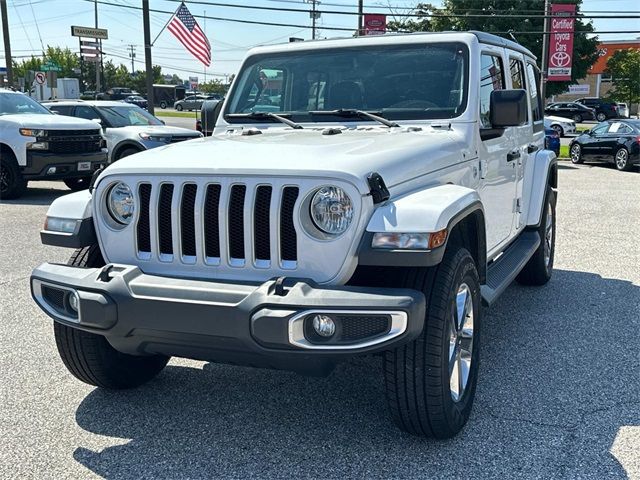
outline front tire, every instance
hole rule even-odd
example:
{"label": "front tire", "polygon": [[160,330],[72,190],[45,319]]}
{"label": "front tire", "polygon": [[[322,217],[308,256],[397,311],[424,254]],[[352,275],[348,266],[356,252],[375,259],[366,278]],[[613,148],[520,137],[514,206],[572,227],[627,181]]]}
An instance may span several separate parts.
{"label": "front tire", "polygon": [[[147,382],[156,376],[165,366],[169,358],[165,356],[156,355],[148,356],[137,356],[125,354],[115,350],[103,336],[72,328],[54,321],[54,331],[57,348],[63,362],[71,374],[80,380],[91,385],[107,389],[124,389],[137,387]],[[74,266],[95,268],[105,265],[98,245],[77,249],[67,264]]]}
{"label": "front tire", "polygon": [[163,101],[161,102],[160,103],[160,108],[162,109],[166,109],[167,107],[167,103]]}
{"label": "front tire", "polygon": [[596,116],[597,121],[600,122],[604,122],[607,118],[605,114],[603,113],[598,113]]}
{"label": "front tire", "polygon": [[175,109],[180,112],[181,111],[183,110],[183,106],[180,104],[178,104]]}
{"label": "front tire", "polygon": [[387,399],[394,421],[400,429],[415,435],[438,438],[449,438],[455,436],[464,426],[469,418],[475,394],[479,363],[479,338],[482,316],[479,277],[474,260],[465,248],[445,252],[444,260],[434,269],[417,269],[408,273],[405,286],[423,291],[427,298],[427,311],[423,332],[417,339],[403,346],[385,353],[384,365]]}
{"label": "front tire", "polygon": [[141,150],[139,150],[135,148],[126,148],[118,152],[117,159],[116,157],[114,161],[116,160],[120,160],[121,159],[139,152]]}
{"label": "front tire", "polygon": [[15,199],[23,195],[26,190],[27,182],[23,177],[16,160],[12,153],[3,150],[1,153],[2,158],[0,160],[0,199],[4,200]]}
{"label": "front tire", "polygon": [[555,192],[548,186],[546,194],[542,219],[537,230],[540,236],[541,242],[538,248],[520,273],[516,279],[520,284],[534,286],[540,286],[546,284],[552,276],[554,261],[556,229],[556,201]]}
{"label": "front tire", "polygon": [[559,125],[552,125],[551,128],[561,137],[565,136],[564,135],[564,131],[563,128]]}
{"label": "front tire", "polygon": [[582,153],[580,144],[576,143],[575,144],[571,146],[570,153],[570,158],[572,163],[575,164],[579,164],[583,163]]}
{"label": "front tire", "polygon": [[630,162],[629,153],[627,149],[622,146],[616,153],[614,157],[616,168],[620,171],[630,171],[633,166],[631,160]]}

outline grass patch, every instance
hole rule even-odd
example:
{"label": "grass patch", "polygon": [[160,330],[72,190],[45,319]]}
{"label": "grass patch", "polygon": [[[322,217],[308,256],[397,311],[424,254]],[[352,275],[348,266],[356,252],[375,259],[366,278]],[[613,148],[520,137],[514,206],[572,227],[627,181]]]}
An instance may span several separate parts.
{"label": "grass patch", "polygon": [[559,158],[568,159],[569,157],[569,146],[567,145],[561,145],[560,147],[560,151]]}
{"label": "grass patch", "polygon": [[199,112],[184,112],[186,111],[179,112],[175,111],[171,111],[155,110],[155,116],[160,117],[171,117],[190,118],[195,119],[200,117]]}

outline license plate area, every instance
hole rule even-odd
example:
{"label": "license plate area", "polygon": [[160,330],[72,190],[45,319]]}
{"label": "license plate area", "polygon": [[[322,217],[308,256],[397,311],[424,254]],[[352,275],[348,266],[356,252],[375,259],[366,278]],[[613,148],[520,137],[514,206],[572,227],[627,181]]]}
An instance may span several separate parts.
{"label": "license plate area", "polygon": [[80,171],[90,171],[91,169],[91,162],[79,162],[77,165],[77,170]]}

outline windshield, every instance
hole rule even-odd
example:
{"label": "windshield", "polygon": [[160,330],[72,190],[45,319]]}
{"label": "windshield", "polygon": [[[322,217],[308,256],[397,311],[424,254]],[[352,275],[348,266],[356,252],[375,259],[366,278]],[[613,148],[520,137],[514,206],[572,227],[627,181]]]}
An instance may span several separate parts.
{"label": "windshield", "polygon": [[[314,115],[308,112],[345,109],[364,110],[377,113],[388,119],[441,119],[457,117],[466,109],[467,95],[468,50],[462,43],[432,43],[417,45],[381,46],[316,50],[262,55],[251,57],[243,67],[236,82],[225,114],[245,114],[255,112],[269,112],[289,115],[293,121],[332,121],[337,118],[330,115]],[[243,122],[242,118],[229,118],[228,122]]]}
{"label": "windshield", "polygon": [[21,114],[51,114],[51,112],[37,102],[26,95],[13,93],[0,93],[0,115]]}
{"label": "windshield", "polygon": [[101,106],[97,107],[100,112],[111,126],[116,128],[119,127],[143,125],[164,125],[161,121],[146,111],[136,106],[121,105],[123,106]]}

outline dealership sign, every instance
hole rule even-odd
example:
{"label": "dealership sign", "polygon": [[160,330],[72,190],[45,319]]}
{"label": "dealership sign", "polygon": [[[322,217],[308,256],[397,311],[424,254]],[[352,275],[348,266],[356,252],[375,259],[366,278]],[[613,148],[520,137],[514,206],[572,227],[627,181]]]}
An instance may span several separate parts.
{"label": "dealership sign", "polygon": [[548,81],[567,81],[571,80],[573,49],[573,40],[576,6],[575,4],[552,4],[551,9],[551,32],[549,46],[548,71]]}
{"label": "dealership sign", "polygon": [[386,15],[380,14],[364,14],[364,35],[380,35],[386,33]]}
{"label": "dealership sign", "polygon": [[590,85],[588,84],[580,84],[578,85],[570,85],[568,91],[569,94],[578,95],[588,95],[590,92]]}

